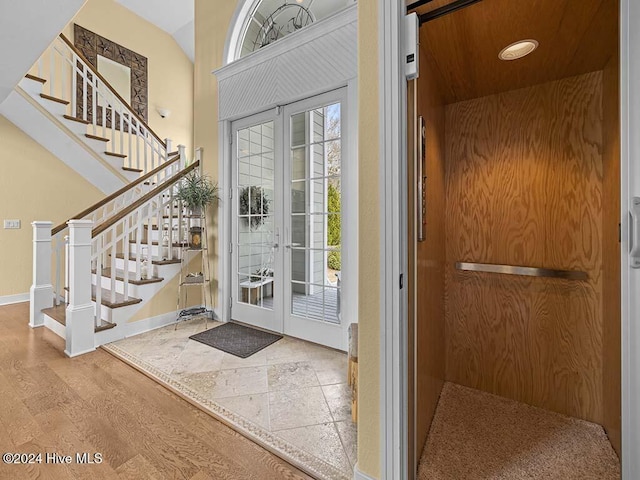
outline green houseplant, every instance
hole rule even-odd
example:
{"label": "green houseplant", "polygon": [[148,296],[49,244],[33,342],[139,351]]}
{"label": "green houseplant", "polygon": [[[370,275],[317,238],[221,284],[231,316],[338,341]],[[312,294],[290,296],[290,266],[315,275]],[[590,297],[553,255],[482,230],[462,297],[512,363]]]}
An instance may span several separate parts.
{"label": "green houseplant", "polygon": [[186,207],[190,209],[192,215],[197,216],[201,214],[202,209],[219,199],[219,186],[206,175],[202,175],[195,171],[191,171],[180,183],[177,190],[176,196]]}

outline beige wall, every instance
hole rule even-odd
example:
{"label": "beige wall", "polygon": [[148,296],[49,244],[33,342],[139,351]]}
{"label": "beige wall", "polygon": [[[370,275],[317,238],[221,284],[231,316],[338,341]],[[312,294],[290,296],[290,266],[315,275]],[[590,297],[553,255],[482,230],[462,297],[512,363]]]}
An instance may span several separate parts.
{"label": "beige wall", "polygon": [[[223,55],[225,43],[231,21],[237,2],[233,0],[218,1],[214,2],[210,0],[195,0],[195,30],[196,40],[195,45],[194,90],[195,145],[203,148],[203,156],[204,172],[217,181],[218,177],[218,114],[217,83],[216,78],[211,72],[223,65]],[[213,273],[218,271],[217,238],[213,233],[217,228],[217,211],[210,220],[209,237],[209,245],[214,246],[209,251]],[[218,285],[215,278],[211,285],[214,296],[214,304],[217,304],[217,297]]]}
{"label": "beige wall", "polygon": [[8,230],[0,229],[0,297],[28,292],[32,282],[32,229],[30,223],[36,220],[51,221],[57,224],[67,219],[86,206],[96,202],[104,196],[101,192],[49,152],[34,141],[4,117],[0,115],[0,137],[2,141],[0,152],[0,163],[2,170],[0,177],[0,219],[19,219],[23,223],[20,230]]}
{"label": "beige wall", "polygon": [[[367,81],[359,81],[359,105],[360,217],[360,281],[359,304],[360,313],[359,348],[359,409],[358,432],[358,465],[362,472],[376,478],[380,476],[379,401],[379,242],[370,240],[379,238],[378,177],[378,114],[377,55],[364,55],[359,58],[359,77]],[[237,4],[233,1],[195,0],[196,36],[196,50],[194,88],[195,145],[204,147],[204,170],[214,178],[218,178],[218,156],[217,81],[211,71],[223,65],[223,53],[230,22]],[[359,0],[359,37],[360,51],[374,51],[377,37],[377,0]],[[213,272],[217,271],[217,259],[213,257]]]}
{"label": "beige wall", "polygon": [[358,467],[360,471],[374,478],[380,478],[380,407],[379,403],[380,349],[380,308],[379,295],[380,287],[379,240],[380,236],[379,185],[379,157],[378,64],[377,47],[378,23],[377,0],[359,0],[358,5],[358,52],[371,52],[358,56],[359,126],[359,266],[359,365],[358,418]]}
{"label": "beige wall", "polygon": [[[173,141],[174,148],[179,144],[185,144],[191,156],[193,140],[193,64],[170,35],[112,0],[89,0],[63,32],[73,43],[73,24],[75,23],[148,58],[148,124],[162,139],[169,138]],[[158,107],[168,108],[171,112],[168,118],[162,119],[157,112]]]}

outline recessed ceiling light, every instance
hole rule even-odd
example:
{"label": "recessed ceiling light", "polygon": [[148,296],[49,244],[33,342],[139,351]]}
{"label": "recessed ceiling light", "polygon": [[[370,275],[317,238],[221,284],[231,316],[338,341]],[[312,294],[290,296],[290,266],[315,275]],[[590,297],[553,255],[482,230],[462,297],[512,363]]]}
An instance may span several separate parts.
{"label": "recessed ceiling light", "polygon": [[537,41],[532,39],[528,39],[515,42],[502,49],[498,56],[502,60],[509,61],[518,59],[523,57],[533,52],[539,45]]}

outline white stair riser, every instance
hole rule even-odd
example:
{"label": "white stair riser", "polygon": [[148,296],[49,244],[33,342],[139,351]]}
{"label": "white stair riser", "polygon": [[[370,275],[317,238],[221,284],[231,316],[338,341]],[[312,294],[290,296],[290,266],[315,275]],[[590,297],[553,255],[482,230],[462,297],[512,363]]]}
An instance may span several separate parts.
{"label": "white stair riser", "polygon": [[19,83],[20,87],[32,96],[40,95],[43,91],[43,83],[29,79],[25,77]]}
{"label": "white stair riser", "polygon": [[[149,247],[146,243],[141,243],[139,250],[137,244],[131,243],[129,247],[131,256],[136,255],[140,251],[141,255],[147,255],[163,258],[169,256],[172,258],[178,258],[180,248],[176,247],[171,248],[167,247],[171,251],[166,252],[161,245],[152,245]],[[167,253],[170,255],[165,255]]]}
{"label": "white stair riser", "polygon": [[[116,270],[127,270],[130,272],[136,272],[136,262],[132,260],[128,260],[117,258],[115,264],[116,262]],[[154,265],[150,262],[148,262],[148,276],[157,276],[158,266]],[[141,265],[142,268],[142,262]]]}
{"label": "white stair riser", "polygon": [[[129,283],[128,289],[129,295],[140,299],[143,295],[141,288],[145,285],[138,285]],[[102,288],[107,289],[111,289],[111,277],[101,276],[101,284]],[[124,281],[116,279],[115,284],[115,288],[117,293],[124,293]],[[92,282],[95,286],[96,282],[96,275],[92,273]]]}

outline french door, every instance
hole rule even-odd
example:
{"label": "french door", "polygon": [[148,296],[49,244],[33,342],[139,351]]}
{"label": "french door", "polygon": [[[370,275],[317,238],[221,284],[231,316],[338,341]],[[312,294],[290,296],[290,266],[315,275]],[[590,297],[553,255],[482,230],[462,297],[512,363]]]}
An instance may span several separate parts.
{"label": "french door", "polygon": [[280,109],[236,121],[232,126],[232,296],[232,319],[336,348],[344,348],[341,308],[342,254],[342,165],[345,161],[343,144],[345,125],[344,91],[339,90],[291,104]]}

